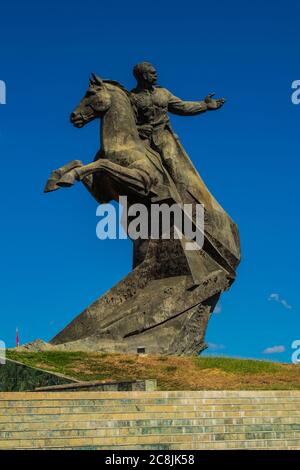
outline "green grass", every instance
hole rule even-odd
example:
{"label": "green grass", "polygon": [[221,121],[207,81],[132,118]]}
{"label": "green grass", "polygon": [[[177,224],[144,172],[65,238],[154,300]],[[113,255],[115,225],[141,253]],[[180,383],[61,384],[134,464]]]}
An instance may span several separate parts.
{"label": "green grass", "polygon": [[254,360],[223,357],[203,357],[145,356],[118,354],[52,351],[40,352],[25,352],[7,351],[7,357],[23,363],[30,366],[55,372],[80,380],[86,381],[106,379],[120,381],[157,378],[159,390],[219,390],[223,389],[232,390],[250,390],[261,389],[265,390],[300,389],[300,367],[296,365]]}
{"label": "green grass", "polygon": [[[21,362],[29,366],[34,367],[45,369],[49,368],[50,371],[57,372],[65,375],[69,374],[70,369],[72,369],[77,362],[82,363],[87,361],[87,357],[85,353],[81,352],[65,352],[57,351],[35,352],[23,352],[19,353],[15,351],[7,351],[7,357],[13,360]],[[85,380],[85,374],[72,374],[73,377]]]}
{"label": "green grass", "polygon": [[246,374],[269,373],[274,373],[282,371],[282,364],[270,362],[270,361],[243,359],[223,357],[198,357],[194,359],[196,365],[201,369],[218,369],[227,372],[237,374]]}

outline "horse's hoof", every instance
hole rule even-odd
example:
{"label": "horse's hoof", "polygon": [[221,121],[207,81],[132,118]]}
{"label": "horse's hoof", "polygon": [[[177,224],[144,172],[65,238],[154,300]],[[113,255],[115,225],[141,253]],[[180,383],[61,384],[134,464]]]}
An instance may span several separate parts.
{"label": "horse's hoof", "polygon": [[62,178],[64,174],[74,169],[82,166],[83,165],[81,161],[79,160],[74,160],[60,168],[53,171],[50,176],[48,180],[44,189],[44,193],[51,192],[60,189],[60,187],[68,187],[75,183],[74,182],[71,184],[69,178],[65,183],[63,180],[61,185],[58,185],[58,183]]}
{"label": "horse's hoof", "polygon": [[69,181],[65,178],[64,178],[56,183],[59,188],[70,187],[74,185],[74,181]]}
{"label": "horse's hoof", "polygon": [[56,182],[56,185],[59,187],[69,187],[73,186],[75,182],[75,178],[73,174],[68,174],[68,173],[64,175]]}
{"label": "horse's hoof", "polygon": [[44,193],[46,193],[54,191],[60,189],[60,188],[57,184],[57,179],[49,178],[46,184],[44,189]]}

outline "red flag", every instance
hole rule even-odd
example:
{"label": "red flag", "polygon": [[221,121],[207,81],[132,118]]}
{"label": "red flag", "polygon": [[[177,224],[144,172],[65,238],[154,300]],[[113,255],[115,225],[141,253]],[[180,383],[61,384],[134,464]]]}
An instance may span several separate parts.
{"label": "red flag", "polygon": [[16,328],[16,347],[19,347],[19,337],[18,328]]}

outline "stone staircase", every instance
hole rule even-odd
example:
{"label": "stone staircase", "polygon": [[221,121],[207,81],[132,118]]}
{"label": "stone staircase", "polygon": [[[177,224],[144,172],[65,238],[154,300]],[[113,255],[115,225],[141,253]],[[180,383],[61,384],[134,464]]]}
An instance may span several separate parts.
{"label": "stone staircase", "polygon": [[109,450],[150,449],[173,450],[218,449],[300,449],[300,391],[181,391],[163,392],[150,392],[19,392],[0,393],[0,449],[98,449]]}

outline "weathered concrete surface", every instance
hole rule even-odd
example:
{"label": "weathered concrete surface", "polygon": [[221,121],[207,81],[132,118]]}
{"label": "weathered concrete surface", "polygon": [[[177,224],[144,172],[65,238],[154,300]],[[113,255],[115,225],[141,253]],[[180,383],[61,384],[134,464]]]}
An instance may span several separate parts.
{"label": "weathered concrete surface", "polygon": [[69,350],[87,350],[136,353],[139,347],[144,347],[147,354],[161,354],[188,355],[200,353],[206,346],[204,338],[208,321],[221,292],[227,289],[231,283],[230,277],[201,251],[198,255],[201,262],[201,275],[202,281],[198,286],[194,286],[187,261],[183,254],[180,258],[181,248],[178,240],[177,250],[170,251],[159,242],[149,249],[144,261],[140,264],[127,276],[75,319],[50,342],[54,345],[63,345]]}

